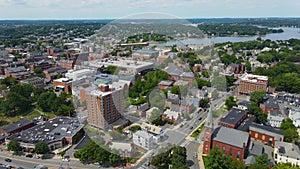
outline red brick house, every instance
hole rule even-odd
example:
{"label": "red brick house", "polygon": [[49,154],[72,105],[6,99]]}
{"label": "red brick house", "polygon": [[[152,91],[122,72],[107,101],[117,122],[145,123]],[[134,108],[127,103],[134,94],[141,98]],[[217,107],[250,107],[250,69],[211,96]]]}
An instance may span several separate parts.
{"label": "red brick house", "polygon": [[236,107],[233,107],[226,116],[221,118],[219,122],[219,125],[230,128],[237,128],[242,122],[243,121],[247,118],[247,114],[249,114],[244,110],[240,109]]}

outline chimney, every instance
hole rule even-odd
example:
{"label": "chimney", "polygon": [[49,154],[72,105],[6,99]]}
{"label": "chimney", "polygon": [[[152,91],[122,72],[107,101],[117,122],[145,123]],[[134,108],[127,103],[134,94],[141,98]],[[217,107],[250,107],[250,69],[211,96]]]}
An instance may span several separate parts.
{"label": "chimney", "polygon": [[109,86],[107,85],[101,85],[100,87],[100,91],[103,92],[108,92],[109,90]]}

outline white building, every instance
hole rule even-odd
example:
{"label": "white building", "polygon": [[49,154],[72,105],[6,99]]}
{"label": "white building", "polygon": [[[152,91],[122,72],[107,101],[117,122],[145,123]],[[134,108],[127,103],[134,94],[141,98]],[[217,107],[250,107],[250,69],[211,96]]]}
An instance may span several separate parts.
{"label": "white building", "polygon": [[290,163],[293,165],[300,165],[300,151],[298,146],[292,143],[283,142],[277,141],[276,143],[275,141],[274,153],[274,157],[275,163]]}
{"label": "white building", "polygon": [[154,138],[153,140],[153,135],[149,133],[146,131],[141,130],[136,132],[133,135],[133,141],[134,145],[135,145],[143,149],[148,150],[152,149],[153,148]]}
{"label": "white building", "polygon": [[300,110],[298,109],[290,109],[289,112],[289,117],[293,122],[293,123],[296,127],[300,127]]}
{"label": "white building", "polygon": [[159,142],[163,139],[164,135],[164,132],[162,128],[158,126],[153,125],[143,122],[141,126],[142,130],[144,130],[153,135],[154,143],[158,143]]}
{"label": "white building", "polygon": [[272,110],[274,111],[270,111],[268,114],[268,116],[267,121],[268,119],[268,124],[272,126],[273,127],[279,128],[280,127],[282,122],[284,119],[283,115],[282,114],[279,110]]}
{"label": "white building", "polygon": [[74,80],[74,81],[79,80],[84,78],[89,77],[95,73],[96,71],[97,70],[87,69],[82,69],[78,70],[68,70],[68,71],[65,75],[66,78]]}

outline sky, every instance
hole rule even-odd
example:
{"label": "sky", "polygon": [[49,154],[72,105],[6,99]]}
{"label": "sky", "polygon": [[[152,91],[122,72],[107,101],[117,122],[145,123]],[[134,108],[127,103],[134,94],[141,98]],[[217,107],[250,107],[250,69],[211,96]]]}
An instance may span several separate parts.
{"label": "sky", "polygon": [[11,19],[118,19],[145,12],[152,12],[170,14],[182,18],[224,18],[228,17],[233,18],[268,17],[300,17],[300,0],[0,0],[0,20]]}

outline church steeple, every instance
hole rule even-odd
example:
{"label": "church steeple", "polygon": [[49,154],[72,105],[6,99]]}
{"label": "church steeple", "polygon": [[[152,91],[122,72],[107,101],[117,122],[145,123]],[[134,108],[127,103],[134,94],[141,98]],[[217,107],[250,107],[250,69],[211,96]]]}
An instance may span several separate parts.
{"label": "church steeple", "polygon": [[212,101],[211,99],[210,103],[207,119],[205,127],[204,139],[203,146],[203,153],[205,154],[209,154],[209,153],[211,149],[213,131],[214,131],[213,119],[212,108]]}

